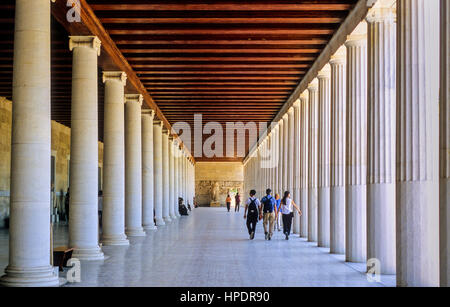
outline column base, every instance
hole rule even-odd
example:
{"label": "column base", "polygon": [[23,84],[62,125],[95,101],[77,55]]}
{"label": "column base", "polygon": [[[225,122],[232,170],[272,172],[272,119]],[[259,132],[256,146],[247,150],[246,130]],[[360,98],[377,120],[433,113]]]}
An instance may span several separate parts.
{"label": "column base", "polygon": [[171,217],[165,217],[163,218],[166,224],[169,223],[170,223],[173,221],[169,218]]}
{"label": "column base", "polygon": [[143,227],[144,231],[156,231],[157,229],[158,228],[154,225],[149,225],[145,226],[145,224]]}
{"label": "column base", "polygon": [[91,261],[105,260],[105,256],[104,254],[99,246],[98,246],[94,248],[85,249],[79,248],[74,248],[73,255],[72,253],[72,258],[76,258],[80,260]]}
{"label": "column base", "polygon": [[129,241],[124,233],[121,235],[117,235],[107,236],[103,235],[101,241],[103,245],[108,246],[124,246],[129,245]]}
{"label": "column base", "polygon": [[8,266],[5,270],[5,275],[0,278],[0,285],[6,287],[58,287],[60,284],[59,278],[57,274],[55,274],[54,269],[50,265],[45,267],[29,268],[21,268]]}
{"label": "column base", "polygon": [[126,227],[125,232],[128,237],[141,237],[146,236],[146,234],[141,226],[137,228],[127,228]]}
{"label": "column base", "polygon": [[159,226],[164,226],[165,224],[164,220],[162,219],[156,219],[156,224],[157,228]]}
{"label": "column base", "polygon": [[177,218],[178,217],[174,214],[172,215],[171,213],[170,217],[172,220],[176,220]]}

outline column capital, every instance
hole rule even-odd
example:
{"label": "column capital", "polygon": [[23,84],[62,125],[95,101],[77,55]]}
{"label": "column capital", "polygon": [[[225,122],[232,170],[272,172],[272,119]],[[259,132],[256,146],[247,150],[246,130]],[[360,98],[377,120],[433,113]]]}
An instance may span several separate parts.
{"label": "column capital", "polygon": [[304,103],[308,101],[308,99],[309,95],[308,90],[305,90],[300,96],[300,101]]}
{"label": "column capital", "polygon": [[127,76],[125,72],[117,71],[103,71],[103,78],[102,76],[103,83],[106,83],[106,81],[117,81],[122,82],[123,86],[126,86]]}
{"label": "column capital", "polygon": [[319,87],[318,79],[316,78],[311,81],[311,82],[308,86],[308,91],[313,92],[317,92]]}
{"label": "column capital", "polygon": [[385,22],[395,22],[396,18],[396,5],[395,0],[378,0],[374,7],[370,9],[367,15],[366,20],[368,23]]}
{"label": "column capital", "polygon": [[331,66],[328,64],[326,64],[319,72],[317,78],[320,79],[330,79],[331,77]]}
{"label": "column capital", "polygon": [[294,102],[293,107],[297,109],[300,107],[300,98],[298,99]]}
{"label": "column capital", "polygon": [[143,103],[143,96],[140,94],[126,94],[125,97],[125,104],[128,103],[139,103],[141,107]]}
{"label": "column capital", "polygon": [[169,135],[169,130],[164,126],[162,126],[162,133],[166,135]]}
{"label": "column capital", "polygon": [[289,108],[287,112],[288,116],[289,115],[293,114],[294,110],[294,106],[293,106]]}
{"label": "column capital", "polygon": [[367,23],[366,21],[362,21],[355,29],[349,36],[348,34],[345,44],[346,47],[359,46],[366,44],[367,44]]}
{"label": "column capital", "polygon": [[288,120],[288,115],[289,109],[288,112],[285,113],[282,118],[284,120]]}
{"label": "column capital", "polygon": [[345,46],[341,46],[336,52],[334,55],[332,55],[329,62],[331,66],[336,65],[341,65],[345,64],[346,58],[346,50]]}
{"label": "column capital", "polygon": [[154,125],[158,126],[159,125],[162,129],[163,123],[162,121],[158,119],[154,119],[153,122]]}
{"label": "column capital", "polygon": [[101,42],[97,36],[69,36],[69,50],[71,51],[76,47],[85,47],[94,49],[97,53],[98,56],[100,56],[101,46]]}
{"label": "column capital", "polygon": [[151,109],[142,109],[141,112],[142,115],[149,115],[153,120],[155,116],[155,111]]}

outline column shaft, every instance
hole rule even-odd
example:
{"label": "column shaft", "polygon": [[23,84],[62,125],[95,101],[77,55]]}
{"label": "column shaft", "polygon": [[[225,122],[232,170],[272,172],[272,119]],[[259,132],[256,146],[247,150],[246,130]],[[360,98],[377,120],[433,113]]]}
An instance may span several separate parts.
{"label": "column shaft", "polygon": [[72,86],[71,123],[70,187],[69,243],[70,247],[74,248],[73,257],[83,260],[94,260],[103,259],[104,255],[99,246],[98,209],[98,93],[98,73],[97,60],[100,50],[100,42],[97,37],[87,36],[75,36],[70,38],[69,47],[73,52]]}
{"label": "column shaft", "polygon": [[142,136],[141,117],[142,95],[129,94],[125,96],[125,209],[125,231],[128,236],[145,236],[142,226]]}
{"label": "column shaft", "polygon": [[318,246],[330,248],[330,152],[331,116],[331,108],[330,77],[331,71],[329,65],[327,64],[318,75],[319,87],[319,114],[318,118],[319,124],[318,157]]}
{"label": "column shaft", "polygon": [[308,139],[308,242],[317,242],[318,228],[318,183],[318,80],[315,78],[308,88],[309,95],[308,134],[309,132]]}
{"label": "column shaft", "polygon": [[308,237],[308,117],[309,111],[308,92],[307,90],[300,96],[301,112],[301,158],[300,162],[301,180],[300,193],[301,191],[301,207],[302,215],[300,221],[300,235],[303,239]]}
{"label": "column shaft", "polygon": [[366,212],[367,206],[366,196],[367,190],[367,99],[367,25],[364,20],[347,39],[345,45],[347,49],[347,105],[346,110],[347,114],[346,118],[347,122],[346,137],[346,250],[346,261],[353,262],[365,262],[367,253],[367,231],[366,224],[367,216]]}
{"label": "column shaft", "polygon": [[[300,161],[301,157],[300,150],[301,150],[300,145],[301,139],[300,135],[301,131],[300,126],[301,126],[300,111],[300,101],[296,101],[294,105],[294,139],[292,145],[294,147],[293,166],[293,187],[294,199],[295,203],[299,206],[301,205],[301,195],[300,188],[301,184],[300,169]],[[297,212],[295,212],[294,227],[294,233],[300,234],[300,217]]]}
{"label": "column shaft", "polygon": [[278,172],[278,189],[281,199],[283,196],[283,192],[284,194],[283,187],[283,175],[284,177],[283,171],[284,173],[283,166],[283,162],[284,152],[283,154],[284,146],[284,139],[283,135],[284,133],[283,120],[281,119],[278,124],[279,130],[279,137],[279,151]]}
{"label": "column shaft", "polygon": [[129,243],[124,232],[125,228],[125,201],[124,197],[125,189],[124,148],[125,144],[124,119],[124,87],[126,83],[126,75],[122,72],[103,72],[103,82],[105,83],[104,102],[104,145],[103,172],[104,176],[103,185],[103,202],[102,225],[102,244],[107,245],[128,245]]}
{"label": "column shaft", "polygon": [[154,141],[153,139],[154,135],[153,128],[154,110],[142,110],[142,117],[141,121],[142,125],[142,225],[145,230],[156,230],[154,218],[154,145]]}
{"label": "column shaft", "polygon": [[397,0],[397,19],[398,23],[397,36],[397,73],[397,145],[396,156],[397,166],[396,211],[397,227],[397,285],[402,286],[439,286],[439,212],[439,95],[439,40],[436,35],[439,31],[439,0]]}
{"label": "column shaft", "polygon": [[51,84],[50,59],[50,0],[39,0],[32,3],[37,6],[30,10],[30,2],[26,0],[16,0],[15,13],[13,86],[11,173],[10,215],[9,244],[9,264],[5,271],[6,275],[0,279],[1,286],[59,286],[58,276],[54,274],[50,262],[50,168],[51,145],[50,88]]}
{"label": "column shaft", "polygon": [[162,159],[163,154],[162,149],[162,123],[158,120],[154,120],[153,132],[154,148],[153,146],[154,154],[154,198],[155,216],[156,226],[161,226],[165,225],[163,218],[162,210],[163,206],[163,182]]}
{"label": "column shaft", "polygon": [[367,18],[368,26],[368,120],[367,127],[368,131],[367,164],[367,258],[380,260],[382,274],[395,274],[396,270],[395,209],[395,176],[396,100],[396,36],[395,11],[390,8],[377,8],[371,10]]}
{"label": "column shaft", "polygon": [[170,136],[169,141],[169,194],[170,198],[169,215],[172,220],[176,219],[175,210],[175,196],[174,175],[174,151],[173,138],[174,137]]}
{"label": "column shaft", "polygon": [[331,179],[330,198],[330,252],[337,254],[345,254],[345,156],[346,117],[346,86],[345,47],[341,47],[338,51],[332,58],[330,62],[331,68],[331,144],[330,175]]}
{"label": "column shaft", "polygon": [[170,213],[170,197],[169,182],[170,178],[169,177],[170,173],[169,168],[169,142],[168,131],[163,127],[162,142],[162,167],[163,189],[163,199],[162,204],[163,212],[163,218],[166,224],[167,223],[171,222]]}

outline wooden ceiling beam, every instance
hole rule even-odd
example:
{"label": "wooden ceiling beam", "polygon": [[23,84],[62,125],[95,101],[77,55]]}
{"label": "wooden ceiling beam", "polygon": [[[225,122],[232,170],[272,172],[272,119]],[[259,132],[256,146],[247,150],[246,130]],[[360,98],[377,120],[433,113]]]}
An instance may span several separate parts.
{"label": "wooden ceiling beam", "polygon": [[327,24],[340,23],[343,19],[339,17],[309,17],[287,18],[280,17],[252,18],[210,18],[206,17],[200,18],[191,18],[187,17],[179,18],[154,18],[132,17],[112,17],[108,18],[100,18],[100,21],[104,24],[158,24],[172,24],[176,23],[187,24],[318,24],[323,23]]}
{"label": "wooden ceiling beam", "polygon": [[138,4],[134,3],[126,4],[91,4],[92,9],[98,11],[159,11],[337,11],[348,10],[353,6],[349,3],[342,3],[342,1],[325,1],[321,2],[313,1],[310,3],[284,4],[278,4],[275,2],[268,4],[248,4],[240,2],[231,4],[229,3],[200,3],[196,4],[190,3],[161,3],[162,1],[159,3],[144,3]]}

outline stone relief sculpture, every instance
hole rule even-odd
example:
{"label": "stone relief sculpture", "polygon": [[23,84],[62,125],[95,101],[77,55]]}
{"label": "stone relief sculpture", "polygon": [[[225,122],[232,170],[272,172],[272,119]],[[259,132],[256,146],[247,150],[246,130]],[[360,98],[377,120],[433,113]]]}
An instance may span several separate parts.
{"label": "stone relief sculpture", "polygon": [[211,187],[211,200],[215,202],[217,202],[219,199],[219,184],[218,182],[214,182]]}

